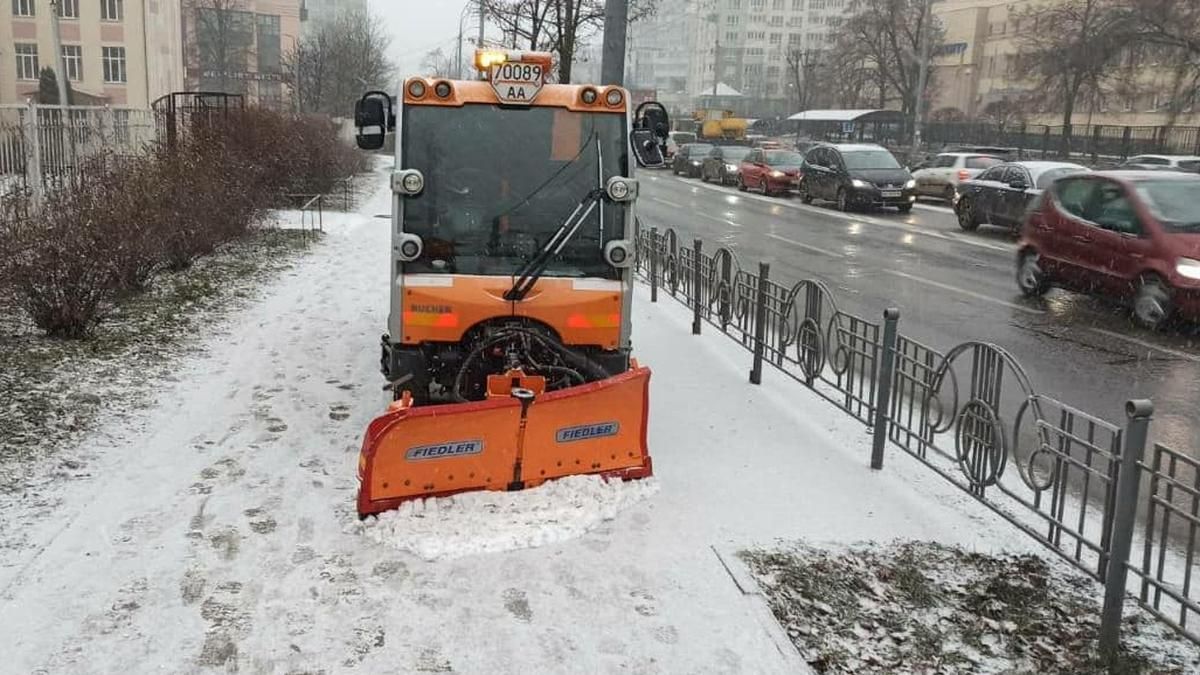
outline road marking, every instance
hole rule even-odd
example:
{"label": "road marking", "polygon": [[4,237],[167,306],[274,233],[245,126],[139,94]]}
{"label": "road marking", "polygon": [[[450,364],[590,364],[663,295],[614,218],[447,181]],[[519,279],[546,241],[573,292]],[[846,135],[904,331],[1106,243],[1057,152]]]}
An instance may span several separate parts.
{"label": "road marking", "polygon": [[959,294],[976,299],[1032,314],[1045,315],[1045,311],[1021,305],[964,289],[895,270],[880,269],[881,272],[910,280],[916,282]]}
{"label": "road marking", "polygon": [[772,233],[768,233],[764,236],[798,247],[835,258],[843,258],[846,256],[839,252],[835,252],[808,244],[800,242]]}
{"label": "road marking", "polygon": [[949,207],[940,206],[924,204],[917,202],[919,203],[914,204],[914,208],[934,212],[946,214],[953,214],[955,213],[953,209]]}
{"label": "road marking", "polygon": [[[676,177],[675,181],[689,187],[695,192],[699,187],[724,194],[732,194],[742,198],[835,218],[853,222],[862,222],[959,244],[1001,252],[1008,254],[1015,251],[1015,246],[1009,247],[960,237],[927,230],[904,223],[898,223],[867,216],[854,215],[830,210],[815,206],[791,203],[787,201],[756,194],[745,193],[706,183],[692,183]],[[935,206],[930,210],[936,210]]]}
{"label": "road marking", "polygon": [[733,221],[728,219],[710,215],[706,213],[700,212],[695,212],[700,216],[725,224],[735,227],[742,227],[742,225]]}
{"label": "road marking", "polygon": [[681,205],[676,203],[656,196],[652,196],[651,199],[672,207],[675,208],[685,208]]}
{"label": "road marking", "polygon": [[1162,346],[1130,336],[1100,328],[1092,327],[1087,327],[1087,329],[1095,333],[1114,339],[1120,340],[1169,355],[1196,363],[1200,363],[1200,356],[1181,351],[1168,347]]}

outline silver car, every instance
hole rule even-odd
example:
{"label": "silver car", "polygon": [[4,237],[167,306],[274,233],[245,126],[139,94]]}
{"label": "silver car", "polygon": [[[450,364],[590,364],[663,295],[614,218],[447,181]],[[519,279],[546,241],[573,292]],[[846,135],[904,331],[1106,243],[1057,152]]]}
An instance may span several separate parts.
{"label": "silver car", "polygon": [[999,157],[979,153],[949,152],[936,155],[932,160],[913,171],[912,175],[916,183],[916,191],[919,196],[937,197],[953,202],[960,183],[972,179],[985,170],[1004,161]]}

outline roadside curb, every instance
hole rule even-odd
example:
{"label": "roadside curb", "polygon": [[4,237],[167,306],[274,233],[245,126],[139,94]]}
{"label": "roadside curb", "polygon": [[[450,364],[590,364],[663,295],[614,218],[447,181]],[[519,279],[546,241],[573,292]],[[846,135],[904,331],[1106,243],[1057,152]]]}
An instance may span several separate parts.
{"label": "roadside curb", "polygon": [[711,549],[737,588],[742,594],[759,624],[768,635],[791,672],[807,675],[815,675],[815,671],[809,666],[771,611],[767,601],[749,570],[732,549],[711,545]]}

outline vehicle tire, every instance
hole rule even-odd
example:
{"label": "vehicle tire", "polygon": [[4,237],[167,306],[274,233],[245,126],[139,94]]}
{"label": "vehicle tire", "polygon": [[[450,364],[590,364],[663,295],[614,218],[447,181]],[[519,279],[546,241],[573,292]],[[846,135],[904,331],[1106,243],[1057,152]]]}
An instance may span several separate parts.
{"label": "vehicle tire", "polygon": [[955,209],[959,227],[965,231],[973,231],[977,229],[980,224],[974,207],[973,200],[965,198],[959,200],[959,202]]}
{"label": "vehicle tire", "polygon": [[738,190],[745,193],[748,189],[743,177],[739,175],[737,178],[737,184]]}
{"label": "vehicle tire", "polygon": [[1050,283],[1040,265],[1040,256],[1032,250],[1028,250],[1021,253],[1018,259],[1017,270],[1017,285],[1025,297],[1039,297],[1045,294],[1050,288]]}
{"label": "vehicle tire", "polygon": [[800,199],[803,204],[811,204],[813,200],[812,196],[809,193],[807,187],[803,182],[798,189]]}
{"label": "vehicle tire", "polygon": [[706,173],[705,173],[703,169],[700,172],[699,179],[700,177],[701,182],[706,183],[708,182],[708,178]]}
{"label": "vehicle tire", "polygon": [[837,209],[842,212],[847,212],[851,211],[851,203],[847,191],[843,188],[839,188],[837,195]]}
{"label": "vehicle tire", "polygon": [[912,202],[907,204],[903,204],[897,205],[897,210],[898,208],[899,213],[905,214],[911,212],[913,208]]}
{"label": "vehicle tire", "polygon": [[1162,327],[1170,318],[1173,311],[1170,288],[1161,278],[1152,275],[1143,277],[1138,281],[1138,285],[1133,302],[1133,317],[1136,323],[1147,329],[1156,330]]}
{"label": "vehicle tire", "polygon": [[954,199],[956,195],[956,188],[952,185],[947,185],[943,191],[942,198],[948,202],[953,203]]}

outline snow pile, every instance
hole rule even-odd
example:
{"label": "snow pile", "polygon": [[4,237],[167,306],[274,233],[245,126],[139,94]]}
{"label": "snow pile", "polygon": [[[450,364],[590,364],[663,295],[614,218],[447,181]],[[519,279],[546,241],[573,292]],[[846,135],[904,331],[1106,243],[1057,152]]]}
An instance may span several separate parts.
{"label": "snow pile", "polygon": [[446,497],[405,502],[400,508],[366,520],[362,525],[363,533],[374,541],[387,544],[430,561],[541,546],[560,542],[581,536],[605,521],[612,520],[622,511],[656,492],[659,486],[653,478],[633,481],[607,480],[597,476],[569,476],[520,492],[478,491]]}

